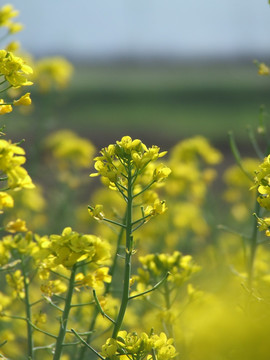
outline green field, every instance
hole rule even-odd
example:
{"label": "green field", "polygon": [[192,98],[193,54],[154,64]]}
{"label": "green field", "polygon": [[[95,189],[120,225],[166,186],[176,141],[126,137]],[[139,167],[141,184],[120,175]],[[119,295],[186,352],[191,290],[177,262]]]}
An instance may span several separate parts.
{"label": "green field", "polygon": [[269,110],[270,102],[269,93],[270,83],[268,78],[258,76],[256,67],[251,61],[243,65],[239,63],[235,64],[227,63],[172,65],[132,65],[76,66],[72,82],[69,88],[59,92],[52,92],[46,95],[41,95],[34,90],[32,95],[36,110],[30,115],[23,119],[14,113],[10,117],[8,132],[16,137],[34,138],[58,128],[71,128],[86,136],[100,147],[126,134],[136,137],[140,137],[147,141],[168,146],[185,137],[200,134],[205,135],[216,143],[226,141],[226,135],[229,130],[233,130],[239,139],[244,139],[246,135],[246,125],[257,126],[260,105],[264,104]]}

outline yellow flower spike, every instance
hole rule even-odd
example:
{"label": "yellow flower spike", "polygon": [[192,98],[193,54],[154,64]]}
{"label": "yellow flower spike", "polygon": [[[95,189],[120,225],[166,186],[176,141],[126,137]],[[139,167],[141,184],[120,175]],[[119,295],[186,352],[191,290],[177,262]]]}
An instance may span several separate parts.
{"label": "yellow flower spike", "polygon": [[4,100],[2,99],[0,99],[0,115],[4,115],[4,114],[12,112],[13,109],[11,105],[9,104],[5,104]]}
{"label": "yellow flower spike", "polygon": [[18,106],[20,105],[27,106],[31,105],[32,101],[30,97],[30,93],[29,92],[27,93],[22,96],[17,100],[14,100],[13,103],[14,106]]}
{"label": "yellow flower spike", "polygon": [[11,221],[5,226],[5,230],[8,232],[12,233],[21,232],[27,232],[28,230],[26,226],[26,222],[20,219],[15,220],[17,221]]}

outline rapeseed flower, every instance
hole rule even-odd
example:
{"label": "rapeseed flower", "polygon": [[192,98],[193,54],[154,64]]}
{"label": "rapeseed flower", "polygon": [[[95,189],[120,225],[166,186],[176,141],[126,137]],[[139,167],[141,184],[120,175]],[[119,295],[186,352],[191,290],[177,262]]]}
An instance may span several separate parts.
{"label": "rapeseed flower", "polygon": [[35,81],[43,92],[49,91],[54,86],[61,89],[67,86],[69,82],[73,72],[73,67],[70,62],[62,57],[51,57],[43,58],[35,63]]}
{"label": "rapeseed flower", "polygon": [[[161,332],[159,336],[154,334],[149,335],[143,332],[139,335],[135,332],[127,333],[127,331],[119,331],[117,339],[108,338],[106,342],[102,347],[102,355],[109,359],[115,359],[119,358],[137,360],[141,360],[146,359],[150,360],[154,359],[159,360],[168,360],[172,359],[177,356],[176,348],[172,345],[173,343],[173,339],[168,339],[165,333]],[[153,352],[155,355],[154,357]]]}
{"label": "rapeseed flower", "polygon": [[4,115],[4,114],[12,112],[13,109],[11,105],[9,104],[5,104],[5,101],[2,99],[0,99],[0,115]]}
{"label": "rapeseed flower", "polygon": [[14,206],[14,202],[13,197],[5,192],[0,192],[0,213],[3,213],[3,208],[8,207],[10,208]]}
{"label": "rapeseed flower", "polygon": [[22,219],[18,219],[14,221],[10,221],[5,227],[5,230],[8,232],[13,233],[20,232],[24,232],[28,231],[25,221],[21,220]]}
{"label": "rapeseed flower", "polygon": [[258,74],[261,75],[270,75],[270,70],[268,66],[264,63],[259,63],[258,66]]}
{"label": "rapeseed flower", "polygon": [[53,133],[46,138],[44,143],[45,147],[51,151],[53,156],[59,163],[59,167],[63,170],[67,168],[87,168],[91,163],[91,159],[95,152],[95,147],[91,142],[86,139],[82,138],[72,131],[70,130],[60,130]]}
{"label": "rapeseed flower", "polygon": [[29,92],[27,93],[22,96],[17,100],[14,100],[13,103],[16,107],[17,106],[22,105],[27,106],[31,105],[32,101],[30,97],[30,93]]}
{"label": "rapeseed flower", "polygon": [[28,86],[34,84],[27,79],[27,75],[34,73],[31,67],[25,63],[23,59],[17,56],[13,55],[14,54],[3,49],[0,52],[0,72],[4,77],[6,81],[8,81],[11,86],[15,87]]}
{"label": "rapeseed flower", "polygon": [[124,136],[120,141],[116,141],[116,144],[112,144],[100,151],[101,156],[96,157],[94,166],[97,171],[89,176],[96,176],[100,175],[104,180],[104,181],[110,188],[115,190],[119,187],[124,188],[127,186],[127,176],[128,168],[130,167],[131,174],[134,178],[133,184],[135,185],[140,184],[145,173],[151,172],[149,182],[152,181],[153,183],[158,182],[166,178],[171,172],[167,166],[161,164],[157,167],[151,167],[150,163],[164,156],[166,152],[160,152],[160,148],[156,146],[153,146],[149,148],[138,139],[132,140],[132,138],[128,136]]}
{"label": "rapeseed flower", "polygon": [[24,298],[25,297],[24,286],[24,278],[21,272],[21,270],[17,270],[14,272],[6,275],[6,281],[13,291],[12,295],[16,298],[18,295],[20,298]]}
{"label": "rapeseed flower", "polygon": [[21,165],[25,163],[26,159],[25,156],[25,152],[22,148],[15,144],[13,144],[9,141],[4,140],[0,138],[0,170],[7,175],[8,187],[11,189],[34,188],[32,181],[28,173]]}
{"label": "rapeseed flower", "polygon": [[0,26],[4,26],[9,27],[12,22],[11,21],[13,18],[18,16],[19,12],[20,11],[15,10],[13,6],[9,4],[6,5],[5,5],[1,8],[0,9]]}
{"label": "rapeseed flower", "polygon": [[69,227],[68,227],[63,230],[61,235],[55,235],[57,234],[50,235],[49,240],[47,238],[39,239],[39,245],[43,251],[44,255],[41,266],[43,268],[54,268],[61,265],[69,269],[78,262],[85,260],[97,266],[110,258],[110,245],[105,241],[103,241],[95,235],[81,234],[74,231]]}

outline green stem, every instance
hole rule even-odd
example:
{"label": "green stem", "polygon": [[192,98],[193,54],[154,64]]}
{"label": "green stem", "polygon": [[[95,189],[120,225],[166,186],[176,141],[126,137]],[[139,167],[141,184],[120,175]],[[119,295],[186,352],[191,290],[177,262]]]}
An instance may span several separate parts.
{"label": "green stem", "polygon": [[253,131],[252,130],[250,126],[248,126],[247,129],[248,135],[254,150],[259,159],[264,159],[264,155],[260,148]]}
{"label": "green stem", "polygon": [[229,137],[230,147],[232,151],[234,157],[237,163],[237,164],[243,172],[252,182],[252,184],[254,180],[252,175],[243,167],[242,162],[241,156],[238,149],[232,132],[229,132]]}
{"label": "green stem", "polygon": [[12,87],[12,85],[9,85],[9,86],[2,90],[0,90],[0,94],[1,93],[5,92]]}
{"label": "green stem", "polygon": [[107,319],[113,323],[115,323],[115,321],[108,316],[103,310],[101,306],[97,296],[96,293],[95,289],[93,289],[93,296],[95,300],[97,308],[99,312],[99,314],[100,312],[102,316],[107,318]]}
{"label": "green stem", "polygon": [[27,334],[28,354],[28,358],[32,360],[34,359],[34,355],[33,350],[34,346],[33,337],[33,330],[31,325],[32,319],[32,314],[30,301],[29,292],[29,281],[28,276],[25,265],[24,259],[22,256],[22,263],[21,261],[22,267],[22,271],[24,284],[25,296],[24,300],[25,304],[26,317],[27,321]]}
{"label": "green stem", "polygon": [[78,339],[88,348],[100,358],[100,359],[105,360],[105,358],[103,357],[93,348],[82,338],[81,337],[74,329],[71,329],[71,330]]}
{"label": "green stem", "polygon": [[143,189],[138,193],[137,193],[132,197],[134,198],[140,195],[152,186],[156,181],[154,180],[152,181]]}
{"label": "green stem", "polygon": [[[247,265],[248,275],[248,283],[250,288],[251,288],[253,280],[254,270],[254,263],[258,244],[257,239],[258,233],[257,218],[254,218],[253,228],[252,233],[250,240],[250,249],[249,260]],[[258,204],[257,197],[256,196],[255,213],[258,216],[260,216],[260,212],[261,208],[259,202]]]}
{"label": "green stem", "polygon": [[67,293],[65,305],[63,313],[61,320],[59,332],[56,343],[56,346],[54,355],[53,360],[60,360],[63,345],[66,332],[69,313],[71,308],[71,304],[74,287],[75,278],[76,272],[76,264],[72,267],[71,271],[71,275],[70,275],[68,292]]}
{"label": "green stem", "polygon": [[132,226],[132,208],[133,204],[132,183],[132,179],[131,166],[129,162],[128,171],[128,180],[127,203],[126,226],[126,250],[125,261],[124,280],[122,298],[120,309],[117,317],[115,325],[113,331],[112,338],[116,339],[118,333],[121,327],[127,307],[129,299],[130,278],[131,274],[131,258],[133,249]]}
{"label": "green stem", "polygon": [[129,297],[129,300],[135,299],[136,298],[147,294],[155,290],[165,282],[170,274],[168,271],[162,280],[161,280],[157,283],[150,289],[135,295]]}
{"label": "green stem", "polygon": [[[165,290],[164,294],[166,310],[170,310],[172,306],[171,297],[171,290],[167,281],[165,281],[164,286],[164,290]],[[170,337],[174,337],[173,334],[173,325],[168,321],[167,323],[165,319],[164,324],[164,326],[168,336]]]}
{"label": "green stem", "polygon": [[[120,249],[124,229],[125,228],[121,227],[118,237],[116,250],[114,256],[113,262],[111,267],[110,268],[109,275],[111,275],[112,279],[116,269],[117,262],[119,249]],[[89,329],[90,334],[87,337],[86,342],[89,343],[91,342],[92,334],[95,327],[96,322],[99,311],[97,307],[95,307],[92,319],[90,324]],[[77,360],[83,360],[84,358],[87,347],[83,346],[85,347],[82,347],[78,354]],[[105,286],[104,296],[109,293],[111,286],[111,281],[110,283],[106,283]],[[125,217],[126,219],[126,214]]]}

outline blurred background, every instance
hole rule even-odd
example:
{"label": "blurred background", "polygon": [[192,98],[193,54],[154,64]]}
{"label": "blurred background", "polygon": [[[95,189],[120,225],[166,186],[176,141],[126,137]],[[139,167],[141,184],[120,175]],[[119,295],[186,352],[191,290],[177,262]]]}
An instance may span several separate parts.
{"label": "blurred background", "polygon": [[[261,104],[269,107],[269,79],[258,75],[254,60],[265,61],[269,59],[270,8],[267,0],[257,2],[249,0],[206,1],[118,0],[83,0],[71,1],[61,0],[44,2],[33,0],[15,0],[11,3],[20,11],[19,21],[25,25],[24,30],[13,36],[21,42],[24,49],[36,58],[59,55],[64,56],[73,63],[75,70],[69,87],[61,91],[40,95],[32,89],[36,111],[29,115],[26,121],[19,120],[15,129],[10,129],[18,138],[27,131],[27,138],[35,136],[37,122],[43,122],[42,131],[46,133],[59,128],[70,128],[89,138],[99,147],[126,134],[142,138],[148,143],[157,143],[168,148],[177,141],[188,136],[199,134],[205,135],[217,144],[226,144],[228,130],[233,130],[239,139],[246,139],[245,125],[257,126]],[[14,112],[10,117],[17,117]]]}

